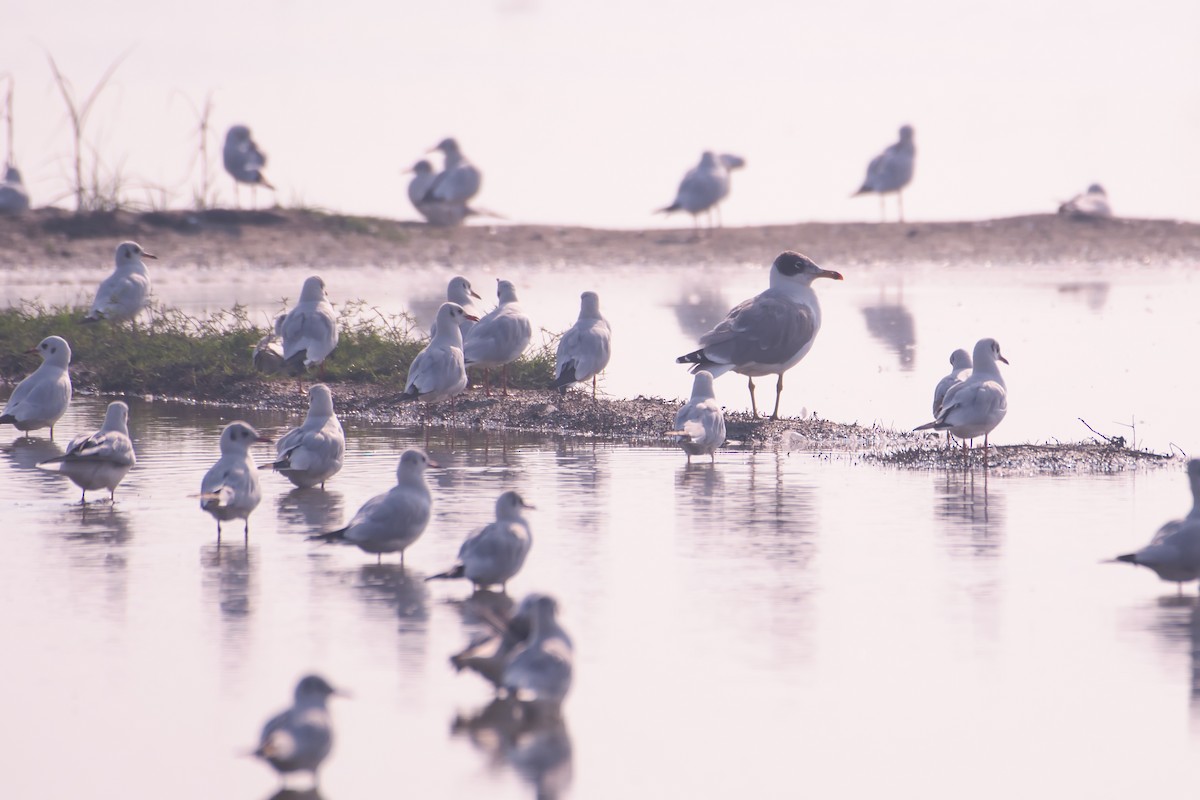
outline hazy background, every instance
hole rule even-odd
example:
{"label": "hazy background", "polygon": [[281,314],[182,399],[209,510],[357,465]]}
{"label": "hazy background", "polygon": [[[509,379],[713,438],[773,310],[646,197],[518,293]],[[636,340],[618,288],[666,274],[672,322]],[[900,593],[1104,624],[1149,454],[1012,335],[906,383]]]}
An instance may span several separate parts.
{"label": "hazy background", "polygon": [[[189,205],[198,178],[195,106],[213,93],[211,156],[222,202],[231,200],[231,182],[219,167],[220,143],[229,124],[247,123],[269,158],[267,173],[284,205],[302,204],[352,213],[413,217],[401,173],[442,137],[453,134],[485,174],[478,204],[519,221],[626,227],[689,223],[686,217],[667,221],[648,212],[671,201],[680,178],[707,147],[747,157],[725,208],[725,224],[879,219],[875,198],[849,199],[872,156],[895,139],[900,124],[914,124],[919,158],[905,207],[911,220],[964,219],[1047,211],[1094,180],[1105,184],[1118,215],[1200,219],[1196,182],[1200,169],[1200,5],[1193,0],[1156,0],[1138,5],[1072,0],[1052,4],[1022,0],[982,9],[947,0],[802,4],[792,2],[463,0],[447,3],[212,2],[197,4],[127,0],[117,5],[19,0],[6,5],[0,33],[0,70],[16,78],[16,156],[36,205],[66,199],[70,141],[66,117],[45,56],[51,53],[82,95],[121,53],[129,53],[96,107],[89,135],[109,170],[119,167],[128,185],[158,184],[174,191],[173,205]],[[128,199],[149,203],[149,191],[133,190]]]}

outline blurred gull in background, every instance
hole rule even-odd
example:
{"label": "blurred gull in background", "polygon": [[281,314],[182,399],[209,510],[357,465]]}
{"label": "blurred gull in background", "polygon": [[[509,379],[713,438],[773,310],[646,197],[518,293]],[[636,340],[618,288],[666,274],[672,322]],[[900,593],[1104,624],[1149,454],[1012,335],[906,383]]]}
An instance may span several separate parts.
{"label": "blurred gull in background", "polygon": [[915,159],[915,148],[913,140],[913,128],[909,125],[904,125],[899,132],[899,141],[889,146],[870,162],[864,182],[854,196],[866,193],[878,193],[880,197],[881,221],[885,220],[884,194],[895,192],[897,196],[899,221],[904,222],[902,191],[912,179]]}
{"label": "blurred gull in background", "polygon": [[262,171],[266,163],[266,157],[252,139],[250,129],[244,125],[234,125],[227,131],[223,152],[223,161],[225,169],[235,181],[235,205],[240,205],[238,194],[239,185],[243,183],[249,184],[252,189],[252,205],[256,205],[256,189],[259,184],[271,190],[275,189],[266,179]]}

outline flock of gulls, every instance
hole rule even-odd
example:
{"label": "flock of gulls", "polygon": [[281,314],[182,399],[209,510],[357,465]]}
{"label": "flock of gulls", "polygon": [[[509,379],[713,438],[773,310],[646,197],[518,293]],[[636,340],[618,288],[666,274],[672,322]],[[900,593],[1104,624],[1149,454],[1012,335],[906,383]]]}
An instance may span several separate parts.
{"label": "flock of gulls", "polygon": [[[439,172],[428,159],[420,159],[406,172],[412,175],[407,188],[408,200],[428,224],[445,227],[461,225],[470,216],[504,217],[470,205],[482,186],[482,172],[466,158],[455,138],[445,138],[428,152],[441,152],[443,164]],[[720,225],[720,204],[730,193],[732,172],[746,166],[746,159],[735,154],[704,151],[698,165],[686,173],[679,186],[674,200],[656,213],[687,212],[695,225],[704,214],[712,228],[714,213]],[[853,196],[879,194],[881,219],[886,219],[884,199],[887,194],[896,194],[898,221],[904,222],[902,190],[912,181],[916,155],[913,126],[905,125],[899,129],[899,139],[870,160],[864,180]],[[264,173],[267,159],[246,125],[236,124],[228,129],[223,148],[223,166],[234,181],[235,203],[239,203],[238,190],[243,183],[251,188],[253,204],[258,186],[274,190]],[[1107,218],[1112,212],[1102,186],[1094,183],[1087,191],[1061,204],[1058,213],[1077,219]],[[17,213],[30,209],[29,194],[15,165],[8,163],[0,187],[0,213]]]}

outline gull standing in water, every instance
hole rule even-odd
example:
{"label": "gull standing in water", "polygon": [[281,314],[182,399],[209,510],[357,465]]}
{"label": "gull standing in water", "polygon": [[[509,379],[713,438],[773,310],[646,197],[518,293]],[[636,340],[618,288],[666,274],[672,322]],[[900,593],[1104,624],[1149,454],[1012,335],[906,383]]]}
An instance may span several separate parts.
{"label": "gull standing in water", "polygon": [[436,402],[454,397],[466,389],[468,380],[464,361],[463,338],[459,327],[465,322],[479,319],[468,314],[456,303],[446,302],[440,307],[435,322],[435,333],[429,343],[411,362],[409,369],[404,393],[397,398],[402,401],[418,399],[427,402]]}
{"label": "gull standing in water", "polygon": [[582,293],[580,313],[574,326],[564,333],[560,339],[556,355],[555,379],[552,385],[564,394],[571,384],[591,379],[593,400],[596,396],[596,376],[605,369],[609,362],[611,353],[611,331],[608,321],[600,314],[598,293],[588,291]]}
{"label": "gull standing in water", "polygon": [[64,455],[42,462],[37,465],[65,476],[82,489],[81,504],[86,503],[86,491],[107,488],[110,492],[110,502],[115,502],[115,490],[136,462],[135,452],[128,433],[128,406],[123,401],[114,401],[108,405],[104,422],[96,433],[80,435],[71,441]]}
{"label": "gull standing in water", "polygon": [[509,694],[520,701],[533,703],[553,711],[559,707],[571,687],[573,668],[573,642],[557,621],[558,603],[550,596],[542,595],[535,600],[530,611],[531,625],[528,643],[509,660],[503,672],[502,682]]}
{"label": "gull standing in water", "polygon": [[1162,580],[1176,582],[1181,595],[1183,583],[1200,578],[1200,459],[1191,459],[1186,466],[1194,506],[1185,518],[1168,522],[1161,527],[1147,546],[1135,552],[1119,556],[1114,560],[1147,567],[1155,572]]}
{"label": "gull standing in water", "polygon": [[224,166],[235,182],[235,204],[241,205],[238,199],[238,188],[241,183],[251,184],[252,190],[252,204],[255,203],[254,191],[258,185],[274,190],[261,171],[266,162],[266,157],[258,148],[251,136],[250,129],[244,125],[234,125],[228,130],[224,144],[223,157]]}
{"label": "gull standing in water", "polygon": [[281,437],[276,444],[277,458],[273,463],[258,467],[263,470],[272,469],[281,473],[297,487],[306,488],[319,484],[323,490],[325,481],[342,469],[345,449],[344,431],[335,413],[331,391],[325,384],[316,384],[309,388],[310,406],[304,423]]}
{"label": "gull standing in water", "polygon": [[10,164],[6,166],[3,180],[0,180],[0,214],[15,214],[27,211],[30,207],[29,195],[23,183],[21,174],[15,166]]}
{"label": "gull standing in water", "polygon": [[996,362],[1010,363],[1001,353],[999,344],[994,339],[986,338],[978,341],[974,347],[972,372],[960,383],[951,386],[944,396],[940,411],[932,422],[919,426],[913,430],[945,430],[963,441],[964,453],[969,440],[981,435],[984,439],[984,458],[987,459],[988,435],[1003,419],[1007,410],[1006,385]]}
{"label": "gull standing in water", "polygon": [[300,680],[294,692],[294,704],[269,720],[263,728],[258,747],[251,753],[270,764],[280,775],[281,780],[286,784],[286,776],[290,773],[302,771],[311,773],[314,789],[318,783],[318,769],[331,750],[333,738],[331,720],[327,707],[328,697],[342,694],[320,676],[310,675]]}
{"label": "gull standing in water", "polygon": [[404,563],[404,553],[423,533],[431,517],[432,497],[425,479],[425,469],[430,466],[438,466],[421,450],[409,449],[402,454],[396,472],[396,485],[387,492],[374,496],[361,507],[346,527],[328,533],[316,535],[308,538],[329,543],[342,543],[356,545],[365,552],[377,555],[377,563],[381,563],[383,553],[399,552],[401,567]]}
{"label": "gull standing in water", "polygon": [[710,461],[715,464],[715,451],[726,439],[726,426],[722,409],[715,399],[712,374],[702,370],[695,374],[691,399],[680,409],[675,418],[674,429],[666,435],[678,437],[678,442],[687,455],[687,463],[690,464],[692,455],[710,454]]}
{"label": "gull standing in water", "polygon": [[733,308],[722,322],[700,338],[701,348],[677,358],[677,363],[691,363],[693,375],[705,369],[715,378],[729,371],[747,375],[753,416],[758,417],[753,376],[778,375],[776,400],[771,419],[777,419],[784,373],[807,355],[821,326],[821,310],[811,284],[817,277],[843,281],[843,276],[835,271],[822,269],[807,257],[792,251],[785,251],[776,258],[771,268],[768,289]]}
{"label": "gull standing in water", "polygon": [[143,250],[137,242],[127,241],[117,246],[115,253],[115,270],[99,286],[93,304],[84,319],[85,322],[94,322],[106,319],[117,322],[134,319],[148,304],[151,285],[150,276],[142,258],[157,259],[157,256]]}
{"label": "gull standing in water", "polygon": [[[460,323],[459,328],[464,338],[474,325],[480,315],[473,301],[483,299],[473,289],[469,281],[464,276],[457,276],[451,279],[447,287],[447,302],[454,303],[462,307],[467,316]],[[437,330],[436,318],[430,330],[431,339],[436,336]]]}
{"label": "gull standing in water", "polygon": [[328,299],[324,281],[319,276],[311,276],[305,280],[298,302],[288,313],[279,328],[281,334],[285,369],[292,375],[299,375],[311,365],[320,364],[322,378],[324,374],[323,362],[336,347],[339,337],[339,328],[336,315]]}
{"label": "gull standing in water", "polygon": [[244,520],[244,534],[248,542],[248,517],[259,504],[262,497],[256,466],[250,451],[252,445],[259,442],[269,443],[270,439],[262,436],[250,425],[243,421],[234,421],[225,426],[220,437],[220,457],[204,476],[200,491],[201,508],[212,515],[217,521],[219,543],[222,522],[240,518]]}
{"label": "gull standing in water", "polygon": [[36,348],[27,352],[40,354],[43,363],[36,370],[20,382],[11,394],[3,411],[0,415],[0,425],[10,424],[23,432],[49,427],[52,440],[54,425],[65,413],[70,404],[72,388],[68,367],[71,359],[71,351],[67,342],[59,336],[49,336],[42,340]]}
{"label": "gull standing in water", "polygon": [[522,567],[532,543],[531,529],[523,514],[524,509],[534,509],[516,491],[505,491],[497,500],[495,506],[495,521],[469,536],[461,545],[455,565],[448,571],[431,576],[425,580],[464,578],[469,579],[477,590],[500,584],[502,593],[506,591],[506,584]]}
{"label": "gull standing in water", "polygon": [[710,227],[712,227],[712,211],[715,207],[719,213],[719,204],[730,192],[730,173],[732,169],[744,167],[745,162],[743,158],[730,154],[723,154],[719,156],[711,151],[704,151],[698,165],[687,172],[680,184],[675,200],[669,206],[659,209],[656,213],[670,213],[681,210],[690,213],[693,217],[694,226],[698,224],[698,215],[703,212],[709,212]]}
{"label": "gull standing in water", "polygon": [[899,222],[904,222],[902,195],[902,191],[912,179],[915,159],[915,146],[913,140],[913,128],[909,125],[904,125],[899,132],[899,141],[889,146],[870,162],[864,182],[853,196],[857,196],[867,193],[878,193],[880,197],[881,211],[881,222],[885,216],[884,205],[884,195],[893,192],[897,194]]}
{"label": "gull standing in water", "polygon": [[1112,216],[1111,208],[1104,188],[1099,184],[1091,184],[1086,192],[1078,195],[1060,205],[1058,213],[1072,219],[1095,219],[1108,218]]}
{"label": "gull standing in water", "polygon": [[477,322],[464,340],[463,351],[466,365],[483,368],[485,372],[485,387],[490,395],[487,371],[495,367],[502,367],[503,392],[507,397],[508,383],[508,364],[521,356],[531,341],[532,331],[530,320],[524,313],[519,304],[514,284],[506,280],[499,280],[496,288],[500,305]]}
{"label": "gull standing in water", "polygon": [[532,617],[535,606],[546,595],[531,593],[524,597],[511,617],[506,620],[492,620],[496,632],[488,635],[475,637],[463,650],[451,656],[450,660],[457,672],[466,669],[476,672],[498,689],[502,688],[505,667],[515,652],[529,641],[533,621]]}

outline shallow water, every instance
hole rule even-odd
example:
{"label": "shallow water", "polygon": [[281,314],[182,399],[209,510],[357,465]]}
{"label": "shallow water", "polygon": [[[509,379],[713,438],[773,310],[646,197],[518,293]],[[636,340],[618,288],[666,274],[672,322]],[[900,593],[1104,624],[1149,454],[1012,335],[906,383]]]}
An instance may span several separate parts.
{"label": "shallow water", "polygon": [[[852,455],[726,449],[715,464],[686,467],[680,450],[540,438],[373,428],[349,423],[346,467],[321,491],[294,491],[282,477],[263,473],[264,501],[252,517],[248,546],[231,524],[218,548],[213,523],[190,496],[215,454],[223,412],[180,405],[132,403],[131,422],[139,459],[111,508],[99,501],[80,508],[73,484],[32,468],[72,434],[98,426],[104,402],[81,396],[58,427],[58,443],[6,439],[0,447],[0,492],[8,509],[6,558],[0,561],[0,639],[7,645],[0,676],[10,689],[5,796],[67,797],[109,787],[131,796],[267,798],[277,787],[270,769],[237,753],[253,745],[265,717],[286,704],[297,676],[315,669],[355,695],[333,703],[338,741],[321,780],[325,800],[379,795],[525,797],[563,787],[574,798],[630,796],[904,797],[1013,796],[1115,797],[1173,792],[1200,779],[1200,619],[1150,572],[1097,562],[1142,545],[1160,524],[1187,511],[1186,481],[1178,470],[1063,479],[897,471],[862,464]],[[452,733],[454,720],[483,710],[492,694],[478,677],[454,674],[446,659],[481,628],[463,604],[468,586],[420,579],[449,565],[464,534],[489,519],[495,496],[512,487],[536,504],[533,551],[510,592],[551,591],[576,642],[576,681],[565,707],[565,728],[503,751],[488,732]],[[368,497],[389,487],[400,451],[425,443],[442,468],[430,472],[436,514],[402,570],[351,548],[314,545],[303,536],[338,526]],[[299,418],[280,414],[247,414],[262,431],[276,436]]]}
{"label": "shallow water", "polygon": [[[1010,397],[1009,413],[991,439],[998,443],[1074,441],[1091,437],[1080,417],[1102,433],[1162,451],[1175,447],[1200,453],[1200,419],[1194,414],[1190,373],[1179,368],[1182,343],[1200,337],[1200,320],[1192,311],[1197,275],[1188,265],[962,265],[852,266],[824,264],[845,274],[845,282],[817,281],[824,322],[813,351],[787,375],[780,413],[794,416],[812,412],[833,420],[908,429],[930,420],[932,388],[949,369],[949,353],[987,336],[998,339],[1011,366],[1003,369]],[[601,381],[601,390],[614,397],[656,396],[675,398],[690,395],[691,378],[673,358],[695,348],[697,339],[738,302],[766,288],[767,266],[755,264],[720,268],[524,269],[497,274],[490,268],[431,266],[426,270],[348,267],[323,274],[335,305],[367,297],[384,314],[410,311],[426,329],[452,275],[466,274],[491,307],[496,276],[513,280],[540,341],[574,324],[581,291],[596,290],[614,330],[613,358]],[[157,300],[193,313],[208,313],[242,303],[265,328],[282,307],[281,298],[295,298],[310,270],[172,265],[165,253],[162,265],[152,264]],[[64,270],[51,265],[0,273],[0,303],[11,305],[26,300],[90,303],[92,288],[109,270]],[[716,382],[717,397],[729,409],[750,409],[745,378],[731,373]],[[774,401],[774,378],[757,380],[759,407],[769,411]]]}

